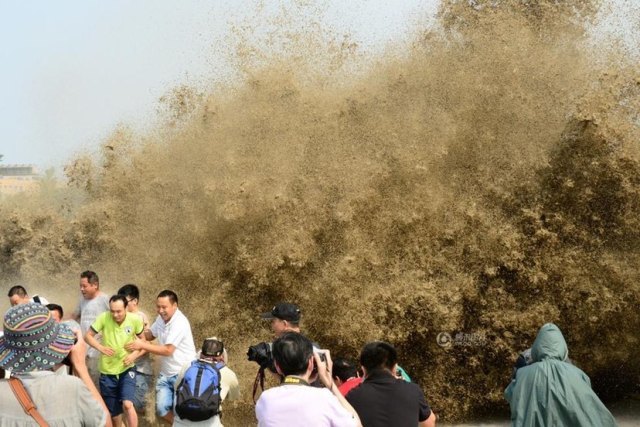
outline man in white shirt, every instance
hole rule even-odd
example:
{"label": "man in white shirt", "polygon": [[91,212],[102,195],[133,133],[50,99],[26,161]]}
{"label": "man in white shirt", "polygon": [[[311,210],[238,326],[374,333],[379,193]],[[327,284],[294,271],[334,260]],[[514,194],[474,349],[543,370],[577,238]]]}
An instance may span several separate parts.
{"label": "man in white shirt", "polygon": [[[156,384],[156,413],[172,425],[174,418],[173,407],[176,381],[179,373],[184,365],[191,362],[196,356],[195,347],[190,324],[187,318],[178,308],[178,297],[172,290],[164,290],[157,296],[156,305],[158,315],[150,330],[145,330],[145,337],[148,341],[136,340],[129,343],[124,347],[129,351],[142,350],[161,356],[160,372]],[[149,343],[156,338],[159,344]]]}
{"label": "man in white shirt", "polygon": [[[256,414],[259,427],[304,427],[312,425],[319,427],[354,427],[361,426],[360,420],[356,412],[340,393],[331,376],[332,362],[328,350],[321,350],[326,359],[322,359],[319,352],[315,352],[309,339],[296,332],[286,332],[273,343],[273,356],[278,373],[284,376],[283,385],[264,391],[256,405]],[[314,368],[316,368],[318,377],[326,388],[308,386],[314,375]]]}

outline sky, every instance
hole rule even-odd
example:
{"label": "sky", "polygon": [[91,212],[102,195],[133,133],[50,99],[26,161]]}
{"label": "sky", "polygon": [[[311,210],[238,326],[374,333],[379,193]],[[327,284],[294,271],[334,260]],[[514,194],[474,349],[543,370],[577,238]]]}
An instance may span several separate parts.
{"label": "sky", "polygon": [[[0,0],[0,150],[4,164],[35,164],[40,171],[53,166],[58,171],[77,154],[95,151],[102,140],[120,123],[141,129],[153,121],[160,97],[174,87],[184,84],[197,87],[232,73],[225,56],[231,27],[248,23],[247,16],[254,16],[260,2],[268,9],[290,4],[292,0],[29,0]],[[363,52],[369,52],[408,38],[417,21],[422,25],[435,16],[439,0],[306,0],[323,10],[323,22],[339,33],[349,34]],[[640,23],[631,21],[628,16],[640,16],[640,0],[604,0],[615,11],[599,33],[614,33],[638,46]]]}
{"label": "sky", "polygon": [[[89,0],[0,0],[0,150],[4,164],[35,164],[41,171],[52,166],[58,170],[76,154],[95,151],[101,141],[120,123],[141,127],[152,121],[158,105],[158,99],[172,88],[182,84],[197,86],[231,72],[222,51],[232,26],[247,22],[247,16],[255,14],[258,0],[138,0],[134,1],[114,0],[103,1]],[[438,1],[398,0],[352,0],[348,2],[328,0],[317,2],[325,8],[324,20],[339,33],[348,33],[364,49],[370,49],[407,36],[412,23],[435,13]],[[265,5],[287,4],[287,1],[268,0]]]}

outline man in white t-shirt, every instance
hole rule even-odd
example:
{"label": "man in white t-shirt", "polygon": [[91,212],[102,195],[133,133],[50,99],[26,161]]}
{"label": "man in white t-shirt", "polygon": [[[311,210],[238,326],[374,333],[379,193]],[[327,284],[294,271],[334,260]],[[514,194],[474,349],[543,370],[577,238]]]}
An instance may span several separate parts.
{"label": "man in white t-shirt", "polygon": [[[273,343],[273,356],[278,373],[285,377],[281,385],[264,391],[256,404],[256,414],[258,421],[258,427],[304,427],[312,425],[318,427],[356,427],[361,425],[358,415],[342,395],[331,377],[332,362],[328,350],[322,350],[326,360],[321,359],[320,351],[314,352],[312,342],[301,334],[294,332],[286,332]],[[309,384],[313,376],[315,366],[320,380],[326,388],[311,387]]]}
{"label": "man in white t-shirt", "polygon": [[[70,317],[80,323],[80,329],[83,337],[89,331],[91,326],[99,314],[109,310],[109,296],[100,290],[99,285],[99,277],[94,271],[83,271],[80,276],[80,287],[81,297],[77,306]],[[98,367],[100,353],[94,348],[89,348],[87,352],[86,364],[90,375],[94,383],[98,388],[100,373]],[[101,335],[96,335],[96,340],[101,341]]]}
{"label": "man in white t-shirt", "polygon": [[[164,290],[157,296],[156,305],[158,315],[150,330],[145,330],[145,337],[148,341],[136,340],[129,343],[124,347],[129,351],[142,350],[161,356],[160,372],[156,384],[156,413],[172,425],[174,418],[173,407],[175,391],[175,384],[179,373],[184,365],[192,361],[196,355],[195,347],[190,324],[187,318],[178,308],[178,297],[172,290]],[[159,344],[149,343],[156,338]]]}

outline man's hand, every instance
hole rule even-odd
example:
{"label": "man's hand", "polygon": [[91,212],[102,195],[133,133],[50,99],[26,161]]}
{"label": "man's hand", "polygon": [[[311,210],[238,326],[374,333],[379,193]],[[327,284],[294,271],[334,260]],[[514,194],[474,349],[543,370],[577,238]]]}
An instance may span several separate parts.
{"label": "man's hand", "polygon": [[101,353],[105,355],[110,357],[115,355],[116,351],[112,348],[100,345],[98,349]]}
{"label": "man's hand", "polygon": [[137,353],[132,353],[128,355],[123,359],[123,362],[126,367],[127,366],[133,365],[135,361],[137,358]]}
{"label": "man's hand", "polygon": [[[324,386],[328,388],[331,388],[333,384],[332,373],[332,361],[329,350],[320,350],[321,353],[314,351],[313,355],[316,366],[318,377]],[[326,360],[324,362],[321,358],[320,353],[325,354],[324,355]]]}
{"label": "man's hand", "polygon": [[143,341],[137,338],[132,341],[128,343],[124,346],[126,350],[131,352],[144,349],[143,348]]}

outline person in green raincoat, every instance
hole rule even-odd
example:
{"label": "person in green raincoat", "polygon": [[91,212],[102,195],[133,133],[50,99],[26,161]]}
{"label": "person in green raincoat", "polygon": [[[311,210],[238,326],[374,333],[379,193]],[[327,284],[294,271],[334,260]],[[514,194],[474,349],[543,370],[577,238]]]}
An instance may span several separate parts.
{"label": "person in green raincoat", "polygon": [[550,427],[554,426],[589,427],[605,427],[617,425],[614,418],[592,389],[589,377],[580,369],[568,362],[568,347],[560,330],[555,324],[547,323],[541,327],[531,350],[532,364],[518,369],[514,379],[506,389],[504,394],[511,407],[511,419],[513,427]]}

